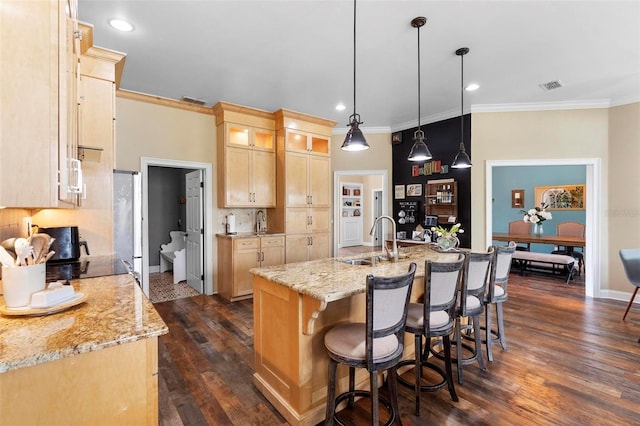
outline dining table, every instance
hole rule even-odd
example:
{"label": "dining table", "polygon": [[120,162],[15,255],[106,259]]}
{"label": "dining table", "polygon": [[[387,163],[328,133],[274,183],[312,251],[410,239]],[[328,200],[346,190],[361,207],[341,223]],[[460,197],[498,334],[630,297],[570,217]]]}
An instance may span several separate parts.
{"label": "dining table", "polygon": [[517,243],[524,243],[529,244],[533,243],[538,244],[548,244],[558,246],[578,247],[583,248],[585,247],[585,238],[583,237],[548,235],[539,235],[524,233],[493,233],[491,238],[495,241],[504,241],[506,242],[513,241]]}

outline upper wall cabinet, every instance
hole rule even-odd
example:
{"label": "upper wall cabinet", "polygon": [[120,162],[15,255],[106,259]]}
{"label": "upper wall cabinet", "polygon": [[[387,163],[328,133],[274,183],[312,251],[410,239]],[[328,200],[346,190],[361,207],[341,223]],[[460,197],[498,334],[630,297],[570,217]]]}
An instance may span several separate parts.
{"label": "upper wall cabinet", "polygon": [[275,125],[273,114],[224,102],[220,102],[213,107],[216,117],[217,135],[218,181],[218,206],[227,208],[236,207],[275,207],[276,201]]}
{"label": "upper wall cabinet", "polygon": [[60,1],[15,1],[2,4],[0,8],[0,206],[33,208],[38,207],[72,207],[82,190],[80,165],[77,159],[77,88],[79,76],[79,51],[80,47],[77,17],[77,0]]}

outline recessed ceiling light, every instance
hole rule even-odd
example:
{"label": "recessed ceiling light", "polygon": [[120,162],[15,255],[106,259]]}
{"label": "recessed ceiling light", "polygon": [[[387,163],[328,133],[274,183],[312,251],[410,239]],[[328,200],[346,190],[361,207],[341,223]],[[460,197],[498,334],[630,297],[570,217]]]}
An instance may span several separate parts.
{"label": "recessed ceiling light", "polygon": [[108,21],[110,26],[120,31],[126,32],[130,32],[134,30],[134,29],[133,25],[126,21],[121,19],[112,19]]}
{"label": "recessed ceiling light", "polygon": [[477,90],[480,86],[476,83],[472,83],[465,87],[466,92],[467,91],[473,91]]}
{"label": "recessed ceiling light", "polygon": [[342,103],[338,103],[335,108],[338,111],[342,111],[346,109],[346,106]]}

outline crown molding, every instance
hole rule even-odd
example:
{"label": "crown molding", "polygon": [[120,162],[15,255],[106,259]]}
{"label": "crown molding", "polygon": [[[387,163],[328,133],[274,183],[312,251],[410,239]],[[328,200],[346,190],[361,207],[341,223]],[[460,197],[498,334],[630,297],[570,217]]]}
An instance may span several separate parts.
{"label": "crown molding", "polygon": [[471,113],[497,112],[511,112],[534,111],[547,111],[560,110],[583,109],[588,109],[609,108],[611,104],[610,100],[606,99],[600,100],[573,101],[551,102],[529,103],[494,104],[471,105]]}

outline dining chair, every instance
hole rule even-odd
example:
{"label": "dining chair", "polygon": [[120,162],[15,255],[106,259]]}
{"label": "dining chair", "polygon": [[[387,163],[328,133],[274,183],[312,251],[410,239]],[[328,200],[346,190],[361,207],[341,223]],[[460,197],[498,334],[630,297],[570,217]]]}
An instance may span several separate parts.
{"label": "dining chair", "polygon": [[[454,346],[456,346],[456,360],[459,384],[463,384],[463,366],[472,364],[476,361],[482,370],[486,369],[483,355],[480,317],[484,310],[487,283],[493,280],[493,268],[495,248],[491,247],[485,252],[466,252],[465,258],[462,283],[456,311],[456,322]],[[464,340],[469,340],[473,341],[473,346],[467,345]],[[471,356],[463,357],[463,353],[471,352]]]}
{"label": "dining chair", "polygon": [[628,281],[636,287],[630,299],[624,314],[623,317],[623,321],[624,321],[632,305],[639,288],[640,288],[640,249],[619,249],[619,255],[621,259]]}
{"label": "dining chair", "polygon": [[[508,230],[509,234],[531,234],[531,222],[526,222],[522,220],[517,220],[515,221],[510,221],[508,225]],[[530,251],[530,243],[518,243],[515,250]]]}
{"label": "dining chair", "polygon": [[[490,279],[487,286],[487,290],[485,298],[485,327],[484,325],[485,337],[484,342],[486,346],[487,358],[491,363],[493,360],[492,347],[493,343],[500,343],[505,352],[507,347],[504,325],[502,304],[508,300],[508,294],[507,289],[513,254],[516,249],[516,243],[512,241],[506,246],[493,246],[495,253],[495,257],[492,268],[494,269],[490,274]],[[493,305],[495,307],[497,322],[497,326],[494,330],[492,326],[491,311]]]}
{"label": "dining chair", "polygon": [[[328,385],[325,424],[330,425],[342,423],[336,415],[336,408],[343,400],[348,400],[348,407],[353,408],[355,397],[370,397],[372,424],[377,426],[379,422],[379,400],[390,411],[389,418],[385,425],[396,423],[401,424],[398,405],[396,368],[403,355],[404,347],[404,331],[409,303],[416,267],[416,263],[411,263],[407,273],[399,276],[387,277],[368,275],[366,281],[366,323],[350,323],[339,325],[329,330],[324,337],[324,344],[329,356]],[[336,397],[337,364],[346,364],[349,368],[349,389]],[[369,373],[370,387],[369,391],[355,389],[355,368],[366,368]],[[378,371],[388,370],[388,385],[391,402],[379,397],[378,388]]]}
{"label": "dining chair", "polygon": [[[586,229],[585,224],[578,222],[564,222],[556,224],[556,235],[564,237],[579,237],[584,238]],[[552,254],[562,254],[574,257],[578,262],[578,268],[579,274],[583,272],[584,256],[582,252],[576,252],[575,247],[569,246],[559,246],[554,251],[553,249]]]}
{"label": "dining chair", "polygon": [[[453,379],[451,353],[450,336],[453,332],[455,323],[455,308],[460,278],[464,262],[464,255],[459,254],[457,259],[450,262],[433,262],[429,260],[425,260],[424,295],[423,303],[410,303],[408,308],[407,321],[404,331],[414,334],[415,341],[414,352],[414,359],[403,360],[398,364],[398,368],[414,364],[414,379],[412,382],[400,374],[397,380],[403,385],[414,389],[415,395],[415,415],[420,417],[420,399],[422,391],[437,391],[447,385],[452,401],[458,401]],[[431,346],[431,338],[442,337],[444,356],[444,370],[438,365],[428,359]],[[442,380],[435,384],[424,384],[423,371],[424,367],[431,369],[441,376]],[[426,343],[423,351],[422,340],[423,335]]]}

